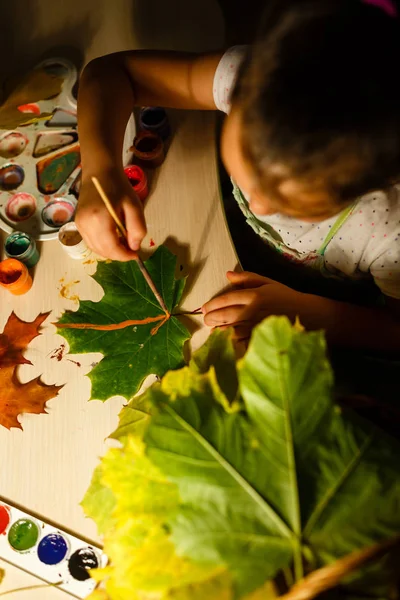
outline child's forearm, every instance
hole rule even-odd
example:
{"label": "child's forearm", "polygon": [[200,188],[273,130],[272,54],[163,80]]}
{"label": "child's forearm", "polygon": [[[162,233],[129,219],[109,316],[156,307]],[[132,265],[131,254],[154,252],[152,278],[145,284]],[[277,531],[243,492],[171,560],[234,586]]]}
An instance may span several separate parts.
{"label": "child's forearm", "polygon": [[80,83],[78,103],[78,118],[81,146],[83,173],[86,179],[103,166],[113,168],[122,166],[122,148],[126,124],[135,105],[146,105],[193,109],[215,109],[213,94],[213,78],[222,53],[199,55],[189,53],[148,51],[128,51],[98,58],[88,64],[83,73]]}
{"label": "child's forearm", "polygon": [[122,167],[122,148],[126,125],[135,103],[134,92],[130,79],[119,61],[115,59],[115,54],[91,62],[84,70],[80,83],[78,103],[78,118],[81,148],[83,175],[86,180],[103,168],[117,168]]}
{"label": "child's forearm", "polygon": [[390,352],[400,351],[400,320],[385,309],[364,307],[337,301],[315,295],[301,294],[299,298],[298,314],[302,323],[306,329],[325,329],[328,342],[333,345],[351,347]]}

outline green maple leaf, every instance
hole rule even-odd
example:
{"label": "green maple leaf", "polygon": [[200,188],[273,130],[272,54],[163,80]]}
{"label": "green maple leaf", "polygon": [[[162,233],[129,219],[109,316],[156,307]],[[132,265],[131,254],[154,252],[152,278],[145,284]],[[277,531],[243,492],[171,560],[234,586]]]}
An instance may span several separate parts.
{"label": "green maple leaf", "polygon": [[[82,301],[77,312],[67,311],[58,322],[58,331],[68,342],[72,353],[100,352],[105,356],[89,375],[92,383],[91,399],[105,400],[114,395],[121,395],[128,399],[135,395],[147,375],[154,374],[162,377],[166,371],[180,367],[183,363],[183,347],[186,340],[190,337],[189,333],[176,316],[164,319],[165,315],[143,277],[136,262],[115,262],[99,262],[94,278],[104,288],[104,295],[100,302]],[[160,246],[145,264],[170,313],[180,302],[185,283],[184,279],[176,280],[174,276],[176,265],[176,258],[165,246]],[[89,323],[91,328],[76,328]],[[112,326],[107,331],[96,327]]]}
{"label": "green maple leaf", "polygon": [[[201,596],[202,586],[218,577],[220,598],[243,598],[282,572],[298,580],[307,572],[329,564],[350,553],[391,537],[400,530],[400,444],[372,424],[360,419],[350,411],[342,413],[331,400],[332,374],[327,358],[324,338],[320,332],[306,333],[291,325],[286,318],[271,317],[255,329],[247,355],[236,365],[228,332],[216,332],[185,369],[167,373],[160,383],[154,385],[122,411],[120,425],[115,436],[123,442],[112,463],[102,460],[103,476],[100,483],[118,497],[113,515],[116,520],[106,533],[105,548],[113,551],[110,572],[99,574],[99,579],[112,578],[114,587],[109,589],[111,599],[129,598],[128,592],[121,596],[117,577],[127,573],[127,585],[131,593],[146,589],[164,599],[175,597],[174,578],[168,578],[161,568],[157,555],[157,539],[151,547],[153,559],[141,573],[141,582],[128,577],[131,552],[146,552],[150,547],[146,543],[155,523],[164,530],[163,549],[168,545],[170,557],[181,560],[188,570],[196,567],[205,569],[196,584]],[[345,581],[341,591],[347,597],[388,598],[393,575],[388,556],[372,566],[358,571]],[[142,472],[157,474],[152,480],[151,498],[145,499],[138,511],[138,500],[148,487],[135,472],[136,461],[128,449],[137,445],[143,448]],[[92,503],[90,514],[101,524],[106,509]],[[167,483],[174,499],[164,510],[155,500],[162,501]],[[129,528],[137,517],[143,527],[141,538],[133,536]],[[152,569],[156,566],[159,577],[157,587],[152,579]],[[179,591],[184,599],[192,597],[184,586]],[[180,577],[178,563],[174,563],[175,581]],[[238,387],[233,383],[232,368],[236,371]],[[117,469],[125,471],[117,481]],[[93,488],[84,501],[90,503]],[[143,506],[148,520],[142,518]]]}

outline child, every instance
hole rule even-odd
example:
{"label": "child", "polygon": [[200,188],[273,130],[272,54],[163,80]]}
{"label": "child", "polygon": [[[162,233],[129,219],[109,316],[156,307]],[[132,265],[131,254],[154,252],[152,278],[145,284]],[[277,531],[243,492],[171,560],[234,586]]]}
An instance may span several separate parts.
{"label": "child", "polygon": [[[324,329],[331,344],[375,350],[399,351],[400,347],[400,190],[395,184],[400,178],[400,105],[396,75],[400,58],[400,23],[392,0],[270,0],[258,40],[252,48],[236,47],[223,54],[202,55],[168,52],[132,51],[103,57],[90,62],[83,74],[79,91],[78,112],[83,171],[83,180],[76,220],[85,240],[99,254],[117,260],[132,260],[147,230],[141,206],[123,172],[120,157],[126,123],[135,105],[160,105],[168,107],[206,110],[217,108],[229,114],[223,128],[221,149],[223,161],[234,182],[236,197],[250,224],[269,244],[290,261],[320,270],[321,278],[331,277],[380,290],[381,306],[361,306],[295,290],[276,281],[251,273],[228,273],[228,280],[238,288],[209,301],[203,308],[206,324],[213,327],[234,326],[237,339],[248,339],[253,326],[269,314],[287,314],[293,321],[297,315],[307,329]],[[120,246],[113,223],[91,183],[91,176],[101,174],[102,185],[127,226],[130,251]]]}

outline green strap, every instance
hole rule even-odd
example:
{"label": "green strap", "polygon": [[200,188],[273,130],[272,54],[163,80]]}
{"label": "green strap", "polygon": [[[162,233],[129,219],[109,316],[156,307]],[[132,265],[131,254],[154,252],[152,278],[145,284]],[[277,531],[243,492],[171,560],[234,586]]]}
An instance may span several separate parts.
{"label": "green strap", "polygon": [[334,236],[339,230],[345,222],[352,212],[356,204],[351,204],[340,214],[334,224],[329,231],[323,242],[321,246],[317,251],[317,254],[323,256],[328,245]]}

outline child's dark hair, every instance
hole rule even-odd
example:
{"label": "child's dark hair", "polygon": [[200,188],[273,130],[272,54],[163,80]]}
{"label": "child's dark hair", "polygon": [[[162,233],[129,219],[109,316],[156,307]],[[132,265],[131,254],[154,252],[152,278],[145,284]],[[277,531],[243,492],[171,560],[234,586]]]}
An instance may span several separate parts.
{"label": "child's dark hair", "polygon": [[400,98],[397,84],[400,61],[400,21],[379,8],[358,0],[271,0],[258,37],[250,49],[240,70],[232,98],[233,106],[239,108],[243,125],[241,138],[243,153],[254,165],[261,189],[269,190],[280,181],[279,168],[281,164],[291,177],[323,186],[337,202],[344,202],[378,188],[383,188],[400,179]]}

